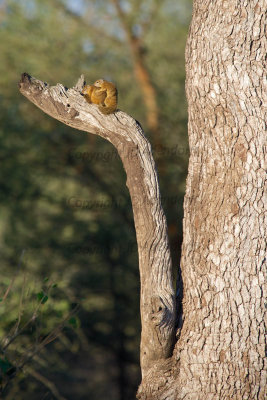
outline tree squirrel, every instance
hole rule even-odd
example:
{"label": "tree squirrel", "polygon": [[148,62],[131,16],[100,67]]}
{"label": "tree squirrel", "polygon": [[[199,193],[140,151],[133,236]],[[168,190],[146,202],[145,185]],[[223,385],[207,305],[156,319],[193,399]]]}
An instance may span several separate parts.
{"label": "tree squirrel", "polygon": [[117,90],[115,85],[111,82],[109,82],[103,79],[98,79],[100,80],[95,81],[93,85],[84,85],[82,92],[87,102],[91,104],[95,104],[99,105],[100,111],[104,114],[110,114],[114,112],[117,108]]}

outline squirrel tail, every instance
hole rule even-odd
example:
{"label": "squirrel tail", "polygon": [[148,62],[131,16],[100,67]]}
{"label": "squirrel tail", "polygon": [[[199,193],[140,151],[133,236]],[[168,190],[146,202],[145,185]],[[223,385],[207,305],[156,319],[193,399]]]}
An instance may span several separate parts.
{"label": "squirrel tail", "polygon": [[117,107],[115,106],[109,106],[99,105],[99,108],[102,113],[106,115],[110,114],[115,112]]}

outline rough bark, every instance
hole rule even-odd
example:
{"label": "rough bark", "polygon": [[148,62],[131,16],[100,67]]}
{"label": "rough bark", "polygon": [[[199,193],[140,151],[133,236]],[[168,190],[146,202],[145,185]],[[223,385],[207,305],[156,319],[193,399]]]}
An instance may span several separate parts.
{"label": "rough bark", "polygon": [[122,160],[127,176],[127,184],[131,197],[138,247],[141,288],[141,296],[140,303],[142,328],[140,353],[142,376],[145,378],[155,366],[167,361],[171,354],[173,348],[175,313],[175,299],[172,281],[172,270],[165,215],[161,206],[158,179],[150,145],[143,133],[141,126],[132,118],[120,110],[108,116],[103,115],[95,105],[89,105],[80,93],[84,83],[83,75],[79,80],[75,88],[69,89],[60,84],[52,87],[43,82],[31,77],[27,74],[23,74],[19,85],[21,93],[47,114],[71,127],[98,135],[110,141],[116,148]]}
{"label": "rough bark", "polygon": [[264,282],[266,278],[266,240],[267,236],[266,203],[266,173],[265,168],[267,137],[265,128],[266,114],[266,21],[264,14],[267,2],[253,0],[247,1],[227,0],[223,1],[195,0],[186,53],[186,89],[188,102],[190,158],[184,205],[183,240],[181,268],[184,288],[183,309],[183,325],[180,337],[175,348],[170,371],[162,373],[163,387],[149,386],[142,392],[141,399],[196,400],[253,400],[266,398],[266,360],[264,352],[264,319],[266,315],[264,304]]}
{"label": "rough bark", "polygon": [[[263,400],[266,393],[266,361],[264,351],[264,319],[265,315],[264,298],[264,282],[266,274],[267,233],[266,208],[266,174],[264,167],[266,152],[265,108],[266,94],[266,66],[264,58],[267,50],[264,14],[266,6],[263,0],[238,1],[234,0],[195,0],[186,53],[187,82],[186,87],[188,101],[190,158],[184,207],[184,236],[181,267],[184,288],[183,311],[183,326],[172,357],[168,358],[171,340],[164,341],[164,352],[157,351],[154,365],[151,357],[142,361],[144,373],[137,397],[143,400]],[[142,221],[156,231],[162,229],[165,238],[166,225],[165,218],[158,217],[158,226],[153,219],[159,205],[153,196],[157,196],[158,190],[150,191],[155,179],[153,158],[144,158],[144,150],[149,148],[134,120],[120,112],[104,119],[95,109],[86,109],[76,91],[75,98],[69,110],[73,120],[64,122],[77,128],[97,133],[111,141],[119,150],[126,170],[129,189],[132,196],[139,252],[144,244],[150,246],[158,257],[163,256],[167,243],[153,240]],[[155,339],[157,330],[152,322],[155,315],[155,323],[170,311],[171,326],[173,306],[173,289],[164,290],[170,303],[161,295],[160,276],[167,277],[166,284],[171,288],[171,278],[169,262],[165,260],[159,264],[151,261],[151,252],[146,252],[139,258],[142,285],[141,306],[144,339],[142,352],[146,347],[152,355]],[[122,148],[139,149],[136,164],[129,164]],[[140,211],[135,199],[144,193],[149,205]],[[56,109],[59,120],[67,107],[66,94],[63,90],[62,99],[64,107]],[[152,284],[156,289],[154,298],[148,286]],[[165,305],[163,313],[158,303],[162,298]],[[153,330],[152,341],[147,340]],[[55,97],[60,99],[60,89]],[[145,234],[138,234],[142,229]],[[72,106],[77,101],[78,106]]]}

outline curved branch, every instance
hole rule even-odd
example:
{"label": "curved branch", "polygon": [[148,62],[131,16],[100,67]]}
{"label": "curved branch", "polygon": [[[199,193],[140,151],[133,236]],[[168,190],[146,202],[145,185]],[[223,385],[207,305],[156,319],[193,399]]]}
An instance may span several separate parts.
{"label": "curved branch", "polygon": [[172,270],[170,252],[167,233],[166,219],[161,205],[159,188],[157,175],[150,144],[144,135],[141,127],[138,122],[122,111],[106,116],[102,114],[95,105],[89,105],[80,93],[84,83],[84,79],[82,75],[74,89],[67,89],[61,84],[51,87],[45,83],[24,73],[19,84],[20,92],[44,112],[56,119],[76,129],[99,135],[112,143],[116,148],[122,160],[127,176],[127,184],[130,194],[132,203],[138,248],[141,285],[141,296],[140,303],[142,328],[141,339],[141,367],[143,377],[147,375],[156,362],[170,357],[174,339],[175,299],[172,281]]}

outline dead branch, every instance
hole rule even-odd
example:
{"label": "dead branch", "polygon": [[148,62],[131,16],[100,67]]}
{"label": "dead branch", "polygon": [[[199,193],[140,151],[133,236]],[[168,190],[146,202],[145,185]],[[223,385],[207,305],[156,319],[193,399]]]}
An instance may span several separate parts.
{"label": "dead branch", "polygon": [[113,144],[117,150],[120,156],[127,175],[127,181],[132,203],[139,255],[139,264],[141,284],[141,297],[140,301],[142,329],[141,340],[141,367],[143,377],[147,375],[150,369],[158,362],[171,356],[174,337],[175,305],[175,299],[172,281],[172,270],[170,252],[167,233],[166,219],[161,205],[159,188],[157,175],[150,144],[145,137],[140,124],[127,114],[119,110],[113,114],[106,116],[102,114],[95,105],[89,105],[80,93],[84,83],[84,76],[80,78],[74,88],[68,89],[61,84],[51,87],[47,84],[24,73],[19,84],[20,92],[38,107],[52,117],[73,128],[101,136]]}

